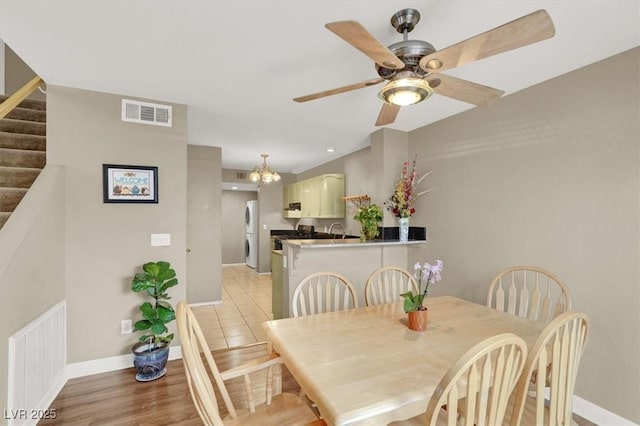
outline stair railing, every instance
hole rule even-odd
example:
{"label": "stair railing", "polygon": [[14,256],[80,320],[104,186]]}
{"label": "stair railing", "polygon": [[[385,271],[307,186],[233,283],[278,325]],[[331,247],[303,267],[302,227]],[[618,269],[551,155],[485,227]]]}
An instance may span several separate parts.
{"label": "stair railing", "polygon": [[44,82],[40,76],[36,76],[2,103],[0,105],[0,119],[4,118],[10,112],[18,105],[24,100],[35,90],[43,84]]}

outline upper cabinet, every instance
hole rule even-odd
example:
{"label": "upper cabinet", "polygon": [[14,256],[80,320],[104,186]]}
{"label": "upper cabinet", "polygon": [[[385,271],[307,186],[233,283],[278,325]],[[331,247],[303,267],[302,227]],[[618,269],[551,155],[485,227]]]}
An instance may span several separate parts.
{"label": "upper cabinet", "polygon": [[345,183],[343,174],[324,174],[283,187],[283,208],[288,208],[290,203],[301,203],[301,208],[300,213],[284,210],[284,217],[331,218],[344,218],[345,212],[345,203],[342,198],[345,193]]}
{"label": "upper cabinet", "polygon": [[345,218],[345,202],[343,198],[345,195],[345,183],[343,174],[327,174],[319,176],[320,194],[320,218]]}

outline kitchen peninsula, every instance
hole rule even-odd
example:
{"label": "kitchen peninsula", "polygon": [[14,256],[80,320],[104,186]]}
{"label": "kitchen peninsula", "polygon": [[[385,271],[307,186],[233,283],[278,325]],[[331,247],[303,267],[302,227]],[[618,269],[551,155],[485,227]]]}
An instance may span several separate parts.
{"label": "kitchen peninsula", "polygon": [[274,319],[290,317],[292,295],[299,282],[309,274],[319,272],[337,272],[348,278],[355,288],[359,306],[364,306],[364,287],[367,279],[372,272],[378,268],[385,266],[399,266],[406,267],[408,250],[412,247],[426,243],[426,239],[416,239],[403,242],[393,239],[362,241],[358,238],[346,238],[344,239],[322,239],[286,240],[282,242],[282,265],[274,265],[281,271],[273,274],[273,288],[272,295]]}

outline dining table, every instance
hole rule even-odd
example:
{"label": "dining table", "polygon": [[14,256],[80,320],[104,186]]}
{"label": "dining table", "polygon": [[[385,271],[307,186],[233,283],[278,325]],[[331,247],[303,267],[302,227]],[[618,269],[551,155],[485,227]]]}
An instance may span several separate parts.
{"label": "dining table", "polygon": [[423,414],[432,395],[447,371],[468,349],[488,337],[502,333],[513,333],[521,337],[530,349],[546,324],[503,312],[453,296],[427,297],[424,302],[428,309],[428,326],[424,332],[411,331],[407,326],[407,317],[401,301],[392,303],[290,318],[267,321],[263,325],[267,335],[268,348],[279,355],[308,398],[314,402],[327,425],[381,425]]}

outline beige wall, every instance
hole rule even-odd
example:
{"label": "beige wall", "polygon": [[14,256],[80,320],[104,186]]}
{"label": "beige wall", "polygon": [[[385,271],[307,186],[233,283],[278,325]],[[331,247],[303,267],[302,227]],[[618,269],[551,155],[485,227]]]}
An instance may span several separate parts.
{"label": "beige wall", "polygon": [[[7,406],[8,366],[8,338],[20,329],[30,323],[56,304],[65,298],[65,201],[65,185],[64,168],[47,165],[0,232],[0,339],[3,343],[0,348],[0,402],[2,413]],[[5,424],[4,415],[0,420],[0,424]]]}
{"label": "beige wall", "polygon": [[0,95],[4,95],[5,93],[5,46],[4,42],[0,39]]}
{"label": "beige wall", "polygon": [[259,241],[258,262],[257,272],[262,273],[267,273],[271,271],[271,256],[270,235],[271,229],[291,229],[292,225],[288,219],[284,219],[282,215],[283,195],[283,186],[288,184],[294,181],[292,174],[283,174],[281,181],[268,184],[260,184],[258,193],[259,226],[258,237]]}
{"label": "beige wall", "polygon": [[189,145],[187,149],[187,244],[188,248],[187,263],[187,302],[192,303],[204,303],[222,300],[221,244],[216,243],[220,240],[222,222],[221,193],[221,149],[216,147]]}
{"label": "beige wall", "polygon": [[[5,93],[8,97],[13,94],[25,84],[37,75],[9,46],[5,44],[4,47],[4,58],[5,66],[4,70],[5,74],[4,79],[4,85]],[[28,96],[29,99],[42,100],[46,100],[46,95],[39,90],[36,90]],[[46,85],[42,87],[46,90]]]}
{"label": "beige wall", "polygon": [[384,203],[390,198],[395,188],[395,184],[401,173],[404,161],[409,161],[408,142],[408,133],[391,129],[384,128],[377,131],[371,135],[371,143],[372,159],[371,170],[376,172],[371,177],[374,185],[369,195],[371,196],[372,202],[377,204],[383,209],[384,215],[381,226],[388,227],[398,226],[397,218],[385,208]]}
{"label": "beige wall", "polygon": [[221,242],[222,246],[222,264],[237,264],[246,262],[245,245],[246,235],[245,210],[247,201],[259,199],[257,192],[251,191],[222,191],[222,209],[224,213],[222,220]]}
{"label": "beige wall", "polygon": [[640,424],[640,282],[639,259],[640,131],[639,127],[640,47],[633,50],[506,97],[487,107],[477,108],[410,133],[410,151],[418,152],[421,171],[434,170],[425,183],[435,191],[418,200],[416,219],[428,225],[429,244],[410,253],[410,262],[443,258],[445,267],[442,282],[433,288],[432,295],[452,294],[481,303],[485,302],[488,283],[501,269],[518,264],[532,264],[551,270],[566,281],[571,291],[574,309],[586,312],[591,320],[591,334],[579,373],[576,395]]}
{"label": "beige wall", "polygon": [[[129,290],[131,278],[146,261],[168,260],[175,269],[181,284],[171,290],[173,304],[186,298],[186,222],[187,110],[185,106],[173,105],[173,128],[121,122],[121,96],[55,86],[48,86],[48,164],[66,165],[66,294],[68,310],[68,362],[72,363],[129,353],[131,345],[138,339],[138,334],[120,335],[120,321],[128,318],[139,319],[137,307],[145,298]],[[104,204],[102,200],[102,167],[103,163],[158,166],[159,204]],[[171,247],[150,247],[151,233],[171,233]]]}

